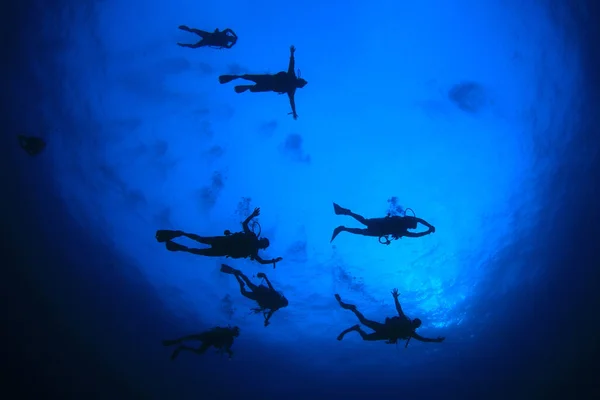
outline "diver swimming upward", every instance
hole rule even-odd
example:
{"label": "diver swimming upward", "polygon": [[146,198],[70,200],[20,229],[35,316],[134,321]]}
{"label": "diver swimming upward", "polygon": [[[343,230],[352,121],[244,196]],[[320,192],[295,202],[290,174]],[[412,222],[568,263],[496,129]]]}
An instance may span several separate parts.
{"label": "diver swimming upward", "polygon": [[298,71],[298,77],[295,72],[295,46],[290,46],[290,57],[288,70],[279,72],[276,74],[254,74],[232,75],[223,75],[219,76],[219,82],[222,84],[228,83],[236,79],[242,79],[254,82],[254,85],[239,85],[234,87],[235,93],[242,93],[246,91],[255,92],[275,92],[279,94],[287,94],[288,96],[292,111],[288,114],[292,114],[294,119],[298,117],[295,104],[295,93],[298,88],[302,88],[307,84],[307,80],[300,78],[300,71]]}
{"label": "diver swimming upward", "polygon": [[[283,294],[276,291],[265,274],[261,272],[256,274],[256,277],[264,279],[267,285],[256,285],[251,282],[248,277],[238,270],[222,263],[220,271],[224,273],[234,275],[239,284],[241,294],[245,297],[258,303],[259,307],[252,309],[255,313],[263,312],[264,324],[265,327],[270,324],[270,319],[277,310],[288,306],[288,301]],[[246,289],[246,284],[247,286],[249,290]]]}
{"label": "diver swimming upward", "polygon": [[[178,345],[171,355],[171,360],[175,360],[181,351],[187,351],[195,353],[199,355],[204,353],[211,347],[215,347],[219,354],[228,353],[230,360],[233,355],[233,351],[231,349],[235,338],[239,336],[240,330],[238,326],[230,327],[218,327],[218,326],[202,333],[185,336],[174,340],[167,340],[163,341],[163,345],[166,346]],[[186,341],[200,341],[201,343],[198,348],[187,346],[181,343]]]}
{"label": "diver swimming upward", "polygon": [[[267,238],[261,238],[249,228],[248,224],[252,219],[260,214],[260,209],[256,208],[252,214],[242,223],[243,231],[241,232],[232,233],[228,230],[224,231],[224,236],[219,236],[205,237],[177,230],[158,230],[156,233],[156,238],[159,243],[165,243],[168,251],[182,251],[197,255],[213,257],[224,257],[237,259],[242,258],[249,258],[264,265],[269,264],[273,264],[274,269],[277,263],[283,259],[279,257],[269,260],[264,260],[258,254],[258,250],[265,249],[271,244]],[[209,245],[209,248],[192,248],[173,242],[173,240],[183,236],[203,244]]]}
{"label": "diver swimming upward", "polygon": [[358,332],[364,341],[377,341],[386,340],[386,344],[395,344],[400,339],[407,340],[405,347],[407,347],[411,338],[424,342],[441,342],[445,340],[444,336],[433,339],[422,337],[414,331],[422,325],[421,319],[416,318],[412,320],[405,315],[398,300],[399,294],[396,288],[391,293],[393,295],[398,316],[386,319],[384,324],[366,319],[363,314],[358,311],[356,306],[342,302],[339,294],[335,294],[336,299],[342,308],[352,311],[357,317],[361,323],[375,332],[368,334],[357,324],[343,331],[338,335],[337,340],[341,341],[346,334],[352,331]]}
{"label": "diver swimming upward", "polygon": [[[435,232],[435,227],[424,220],[415,216],[388,216],[381,218],[366,218],[347,209],[341,207],[337,204],[333,203],[335,215],[346,215],[352,217],[362,224],[367,228],[348,228],[344,226],[339,226],[334,229],[331,239],[331,243],[339,233],[344,232],[365,236],[378,237],[380,242],[387,245],[391,243],[389,236],[396,240],[402,237],[408,237],[415,238],[424,236]],[[416,229],[418,222],[428,227],[428,230],[423,232],[409,232],[408,229]]]}
{"label": "diver swimming upward", "polygon": [[210,32],[192,28],[182,25],[178,28],[187,32],[194,33],[200,36],[200,40],[194,44],[176,43],[182,47],[192,48],[207,47],[212,47],[220,49],[233,47],[236,43],[238,38],[236,34],[232,30],[228,28],[222,31],[217,28],[214,32]]}

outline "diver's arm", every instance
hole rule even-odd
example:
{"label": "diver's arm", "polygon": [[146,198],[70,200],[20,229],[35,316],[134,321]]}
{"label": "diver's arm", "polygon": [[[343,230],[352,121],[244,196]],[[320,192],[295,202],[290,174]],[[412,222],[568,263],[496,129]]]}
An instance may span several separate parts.
{"label": "diver's arm", "polygon": [[269,288],[269,289],[274,290],[275,290],[272,285],[267,276],[265,275],[263,279],[264,279],[267,284]]}
{"label": "diver's arm", "polygon": [[255,216],[256,215],[252,214],[250,216],[246,218],[247,219],[242,222],[243,229],[245,233],[253,233],[250,229],[248,224]]}
{"label": "diver's arm", "polygon": [[394,297],[395,305],[397,312],[400,317],[406,317],[399,302],[398,297]]}
{"label": "diver's arm", "polygon": [[253,233],[249,228],[248,223],[254,218],[260,215],[260,208],[256,207],[254,210],[242,223],[243,229],[245,233]]}
{"label": "diver's arm", "polygon": [[297,119],[298,117],[297,112],[296,114],[295,98],[294,100],[295,88],[293,92],[288,92],[288,95],[292,111],[291,114],[292,114],[294,119]]}
{"label": "diver's arm", "polygon": [[445,338],[443,337],[439,337],[435,339],[427,338],[421,336],[415,332],[414,331],[411,335],[411,337],[419,341],[424,342],[441,342],[445,340]]}
{"label": "diver's arm", "polygon": [[416,220],[417,222],[422,224],[428,227],[428,230],[431,232],[435,232],[435,227],[426,221],[420,218],[416,218]]}
{"label": "diver's arm", "polygon": [[263,265],[272,264],[274,269],[276,267],[276,263],[282,260],[282,258],[280,257],[274,258],[276,259],[266,260],[262,259],[259,255],[255,255],[257,256],[254,256],[254,260],[258,262]]}
{"label": "diver's arm", "polygon": [[295,51],[295,47],[292,45],[290,48],[290,58],[289,63],[288,70],[287,74],[295,76],[293,77],[296,78],[295,71],[295,59],[294,55]]}
{"label": "diver's arm", "polygon": [[422,237],[427,235],[431,233],[431,232],[429,229],[428,231],[420,232],[404,232],[401,236],[409,237],[414,238]]}

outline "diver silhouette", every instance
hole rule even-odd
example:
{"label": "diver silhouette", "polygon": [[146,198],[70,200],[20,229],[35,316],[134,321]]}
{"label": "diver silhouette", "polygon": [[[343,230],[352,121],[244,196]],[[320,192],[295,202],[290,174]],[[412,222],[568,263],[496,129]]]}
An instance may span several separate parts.
{"label": "diver silhouette", "polygon": [[[220,270],[221,272],[234,275],[239,284],[241,294],[245,297],[258,303],[259,307],[252,309],[255,313],[263,312],[264,324],[265,327],[270,324],[270,319],[277,310],[288,306],[288,301],[283,294],[276,291],[265,274],[261,272],[256,274],[256,277],[264,279],[267,285],[256,285],[251,282],[248,277],[238,270],[222,263]],[[250,290],[246,290],[246,285]]]}
{"label": "diver silhouette", "polygon": [[339,294],[335,294],[335,298],[343,309],[351,310],[357,317],[361,323],[374,331],[374,333],[367,334],[358,324],[351,327],[343,331],[338,335],[337,340],[341,341],[346,334],[352,331],[358,332],[364,341],[377,341],[386,340],[386,344],[395,344],[400,339],[407,340],[405,347],[407,347],[411,338],[424,342],[442,342],[446,339],[442,336],[435,339],[424,338],[414,331],[421,326],[421,320],[417,318],[410,320],[404,313],[398,300],[399,294],[396,288],[391,293],[393,295],[398,316],[386,319],[384,324],[366,319],[363,314],[358,311],[356,306],[342,302]]}
{"label": "diver silhouette", "polygon": [[[167,340],[163,341],[163,346],[169,346],[178,345],[171,355],[171,360],[175,360],[181,351],[187,351],[199,354],[203,354],[211,347],[215,347],[219,354],[227,353],[231,360],[233,353],[231,349],[235,338],[239,336],[240,330],[238,326],[230,327],[219,327],[217,326],[207,331],[197,334],[185,336],[174,340]],[[202,342],[198,348],[187,346],[181,343],[186,341],[198,341]]]}
{"label": "diver silhouette", "polygon": [[[415,238],[424,236],[435,232],[435,227],[424,220],[415,216],[403,216],[391,215],[381,218],[366,218],[347,209],[341,207],[337,204],[333,203],[335,214],[351,216],[359,222],[368,228],[348,228],[344,226],[339,226],[334,229],[330,242],[334,240],[340,232],[346,232],[364,236],[379,237],[379,242],[386,245],[391,243],[389,236],[396,240],[402,237],[410,237]],[[409,232],[408,229],[416,229],[418,222],[428,227],[428,230],[423,232]]]}
{"label": "diver silhouette", "polygon": [[[194,234],[186,233],[179,230],[158,230],[156,233],[156,238],[159,243],[165,243],[168,251],[182,251],[197,255],[213,257],[242,258],[249,258],[264,265],[269,264],[273,264],[274,269],[277,263],[283,259],[279,257],[269,260],[264,260],[258,254],[259,249],[266,249],[270,243],[267,238],[261,238],[249,228],[248,224],[252,219],[260,214],[260,209],[256,207],[253,212],[242,224],[243,232],[232,233],[228,230],[224,231],[224,236],[219,236],[205,237]],[[173,239],[183,236],[200,243],[212,246],[211,247],[202,249],[192,248],[173,242]]]}
{"label": "diver silhouette", "polygon": [[238,38],[236,34],[232,30],[228,28],[222,31],[217,28],[214,32],[210,32],[198,29],[190,28],[184,25],[179,26],[180,31],[181,30],[199,35],[201,39],[196,44],[190,44],[176,43],[182,47],[192,48],[207,47],[212,47],[220,49],[233,47],[236,43]]}
{"label": "diver silhouette", "polygon": [[20,134],[17,137],[20,147],[27,152],[30,156],[34,156],[39,154],[44,150],[46,146],[46,142],[42,138],[31,136],[27,136]]}
{"label": "diver silhouette", "polygon": [[288,96],[292,111],[288,114],[292,114],[295,120],[298,116],[296,111],[295,98],[295,93],[298,88],[302,88],[307,84],[306,80],[300,77],[300,71],[298,71],[298,77],[295,72],[295,48],[293,45],[289,48],[291,53],[289,62],[288,71],[282,71],[275,74],[255,74],[233,75],[223,75],[219,76],[219,82],[222,84],[228,83],[236,79],[242,79],[251,81],[255,83],[254,85],[239,85],[234,88],[236,93],[242,93],[246,91],[255,92],[275,92],[279,94],[287,94]]}

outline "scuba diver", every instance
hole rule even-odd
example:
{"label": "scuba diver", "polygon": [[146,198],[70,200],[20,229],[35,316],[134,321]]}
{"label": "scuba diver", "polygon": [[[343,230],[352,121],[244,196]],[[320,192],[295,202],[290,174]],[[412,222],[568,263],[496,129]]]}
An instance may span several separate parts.
{"label": "scuba diver", "polygon": [[[381,218],[366,218],[360,215],[354,213],[350,210],[342,207],[335,203],[333,203],[335,215],[347,215],[352,217],[367,227],[366,229],[362,228],[348,228],[344,226],[339,226],[334,229],[330,242],[334,240],[339,233],[344,232],[366,236],[379,237],[379,243],[389,245],[392,241],[387,237],[391,236],[394,241],[404,236],[415,238],[424,236],[435,232],[435,227],[424,220],[415,216],[405,216],[391,215]],[[428,230],[423,232],[409,232],[408,229],[416,229],[418,222],[428,227]]]}
{"label": "scuba diver", "polygon": [[44,150],[46,146],[46,142],[42,138],[31,136],[27,136],[20,134],[17,137],[20,147],[27,152],[30,156],[34,156],[39,154]]}
{"label": "scuba diver", "polygon": [[394,289],[391,293],[393,295],[398,316],[386,319],[384,324],[366,319],[363,314],[358,311],[356,306],[342,302],[339,294],[335,294],[335,298],[343,309],[351,310],[358,318],[361,323],[376,332],[368,334],[357,324],[345,330],[338,335],[337,340],[341,341],[346,334],[352,331],[357,331],[365,341],[375,341],[386,340],[386,344],[396,344],[399,339],[406,340],[405,348],[407,347],[411,338],[424,342],[442,342],[446,339],[442,336],[435,339],[424,338],[414,331],[421,326],[421,320],[417,318],[410,320],[404,313],[398,300],[399,294],[398,290]]}
{"label": "scuba diver", "polygon": [[[235,233],[225,230],[224,236],[203,237],[195,234],[186,233],[179,230],[158,230],[156,233],[156,238],[159,243],[165,243],[168,251],[182,251],[198,255],[213,257],[217,257],[221,256],[229,258],[249,258],[258,262],[263,265],[272,264],[274,269],[277,263],[283,259],[279,257],[269,260],[264,260],[258,254],[259,249],[266,249],[270,244],[268,238],[259,238],[260,231],[258,235],[251,230],[248,225],[251,220],[260,214],[260,209],[256,207],[252,214],[242,223],[243,231]],[[204,249],[192,248],[173,242],[173,239],[183,236],[203,244],[212,246]]]}
{"label": "scuba diver", "polygon": [[248,90],[251,92],[275,92],[279,94],[287,94],[289,99],[292,111],[287,115],[292,114],[294,119],[297,119],[296,109],[294,96],[297,89],[302,88],[307,84],[306,80],[300,77],[300,72],[298,69],[298,76],[296,76],[295,70],[295,60],[294,55],[296,48],[292,45],[290,49],[291,54],[288,69],[288,71],[282,71],[275,74],[255,74],[233,75],[223,75],[219,76],[219,83],[224,84],[230,82],[236,79],[242,79],[251,81],[255,83],[254,85],[240,85],[234,87],[235,93],[242,93]]}
{"label": "scuba diver", "polygon": [[[189,351],[198,354],[203,354],[211,347],[215,347],[219,354],[227,353],[230,360],[233,355],[233,351],[231,349],[235,338],[239,336],[240,328],[236,326],[232,327],[218,327],[218,326],[206,331],[198,334],[185,336],[174,340],[167,340],[163,341],[163,345],[166,346],[179,345],[173,352],[171,356],[171,360],[175,360],[181,351]],[[185,345],[181,342],[190,341],[201,341],[200,347],[196,348]]]}
{"label": "scuba diver", "polygon": [[[240,271],[222,263],[220,270],[221,272],[234,275],[239,284],[241,294],[245,297],[258,303],[259,307],[251,309],[255,314],[261,312],[263,313],[265,327],[270,324],[269,320],[277,310],[288,306],[289,302],[283,295],[275,290],[266,275],[261,272],[256,274],[256,277],[264,279],[267,285],[262,285],[258,286],[252,283],[247,276]],[[245,289],[246,284],[250,290]]]}
{"label": "scuba diver", "polygon": [[236,43],[238,38],[236,34],[232,30],[228,28],[221,32],[217,27],[214,32],[210,32],[192,28],[190,28],[182,24],[179,29],[199,35],[201,39],[196,44],[190,44],[176,43],[182,47],[194,48],[205,47],[212,47],[220,49],[233,47]]}

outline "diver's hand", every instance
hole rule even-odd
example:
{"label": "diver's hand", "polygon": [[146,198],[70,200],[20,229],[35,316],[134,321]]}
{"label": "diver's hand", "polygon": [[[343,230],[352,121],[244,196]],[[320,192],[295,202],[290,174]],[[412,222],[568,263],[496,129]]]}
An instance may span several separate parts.
{"label": "diver's hand", "polygon": [[268,327],[266,326],[270,325],[270,322],[266,320],[264,322],[264,327]]}
{"label": "diver's hand", "polygon": [[293,119],[296,120],[298,119],[298,115],[295,113],[293,113]]}
{"label": "diver's hand", "polygon": [[293,44],[292,46],[291,44],[290,49],[291,54],[294,54],[296,50],[295,46]]}
{"label": "diver's hand", "polygon": [[282,257],[278,257],[272,260],[273,264],[273,268],[275,269],[277,263],[281,261],[282,259]]}
{"label": "diver's hand", "polygon": [[432,224],[429,229],[430,233],[435,233],[436,230],[434,226]]}
{"label": "diver's hand", "polygon": [[400,294],[397,288],[394,288],[392,292],[390,293],[393,295],[394,299],[397,299],[400,295]]}
{"label": "diver's hand", "polygon": [[439,337],[435,339],[435,342],[443,342],[445,339],[445,337]]}
{"label": "diver's hand", "polygon": [[252,215],[255,217],[260,215],[260,208],[258,207],[256,207],[253,212]]}
{"label": "diver's hand", "polygon": [[266,277],[265,273],[261,272],[260,272],[256,274],[256,277],[261,278],[266,278]]}

